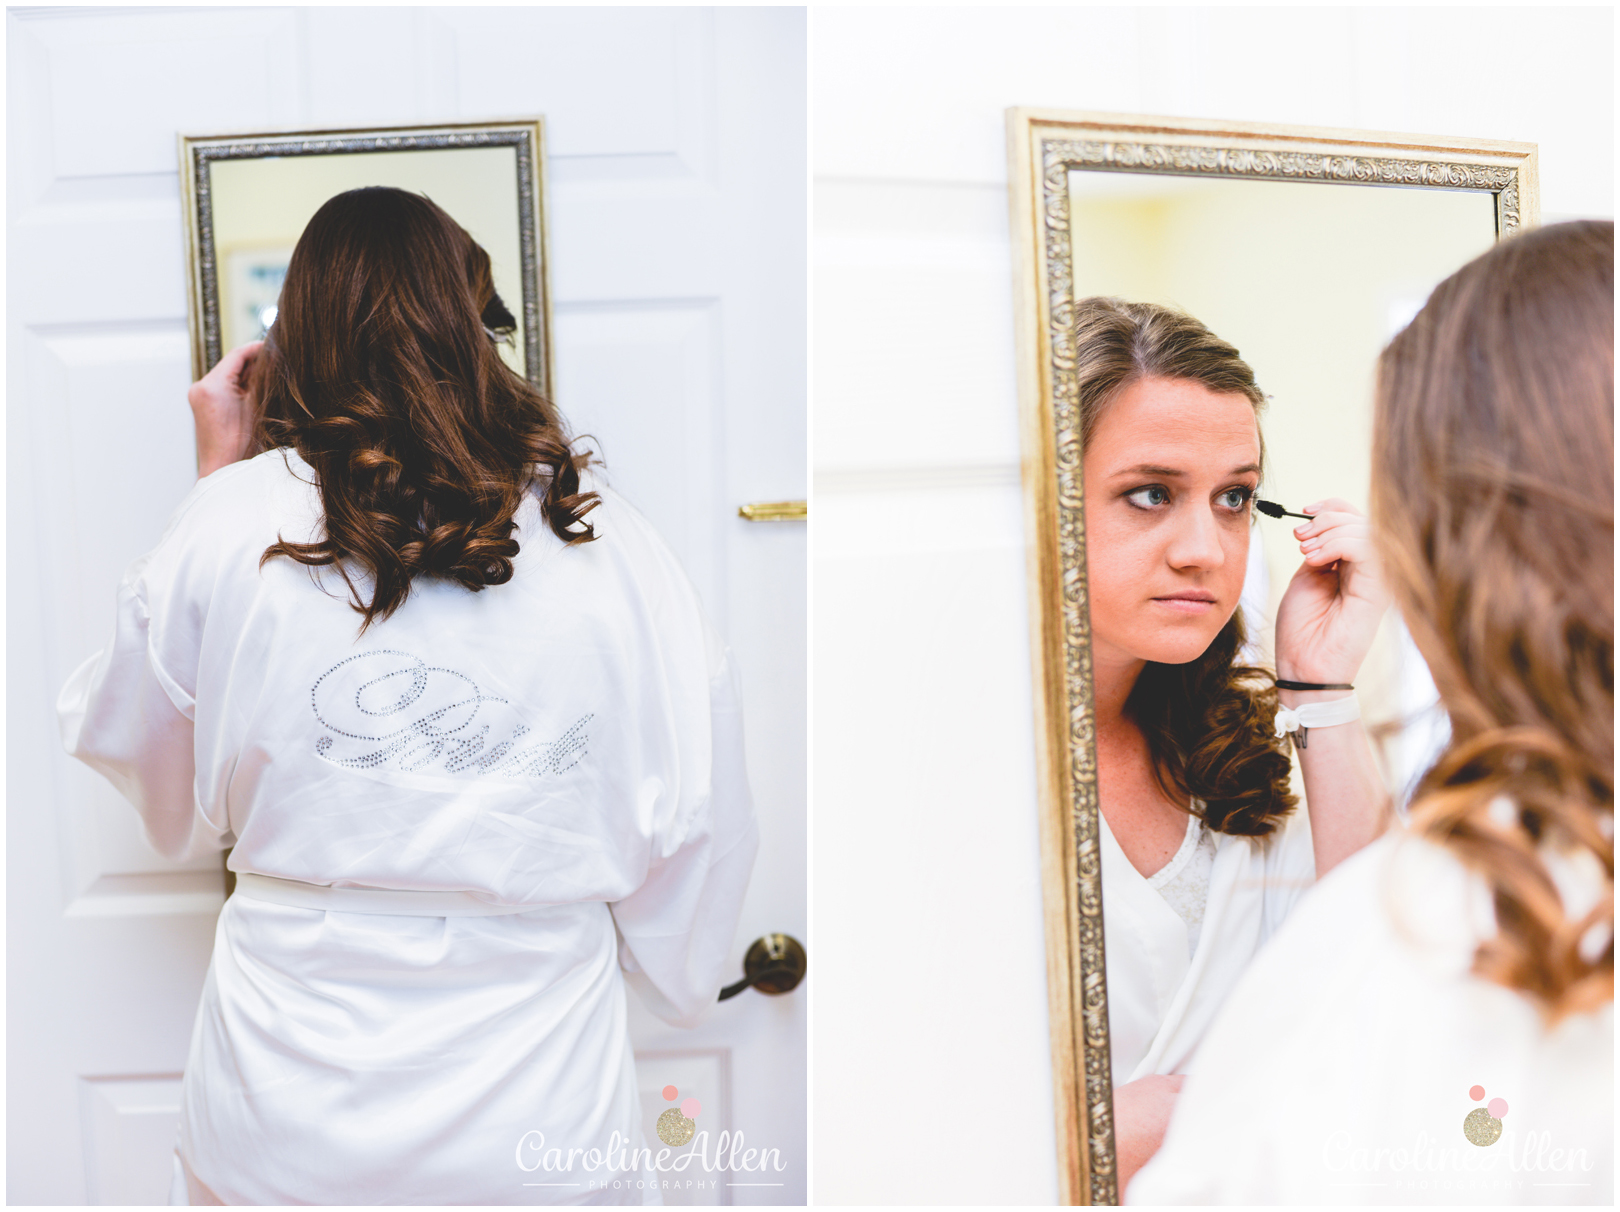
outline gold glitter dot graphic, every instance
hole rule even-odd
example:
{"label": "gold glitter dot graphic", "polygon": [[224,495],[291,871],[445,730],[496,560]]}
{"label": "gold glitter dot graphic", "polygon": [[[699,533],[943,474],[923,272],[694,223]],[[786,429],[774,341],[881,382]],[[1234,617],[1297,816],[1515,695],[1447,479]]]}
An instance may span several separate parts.
{"label": "gold glitter dot graphic", "polygon": [[1483,1147],[1492,1145],[1500,1138],[1503,1128],[1501,1120],[1491,1116],[1486,1108],[1480,1107],[1473,1110],[1466,1116],[1463,1126],[1464,1135],[1474,1145]]}
{"label": "gold glitter dot graphic", "polygon": [[[662,1113],[656,1122],[656,1131],[659,1138],[667,1145],[677,1147],[686,1144],[693,1138],[696,1126],[694,1121],[685,1117],[678,1108],[670,1108]],[[1497,1131],[1500,1132],[1500,1125],[1498,1121]]]}

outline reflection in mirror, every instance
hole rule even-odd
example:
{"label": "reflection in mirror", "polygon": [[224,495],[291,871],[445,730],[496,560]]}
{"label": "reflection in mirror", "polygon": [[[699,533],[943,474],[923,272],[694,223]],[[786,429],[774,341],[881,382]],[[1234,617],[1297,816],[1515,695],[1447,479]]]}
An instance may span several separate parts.
{"label": "reflection in mirror", "polygon": [[[1192,315],[1239,351],[1268,399],[1260,420],[1267,454],[1263,496],[1292,510],[1327,497],[1345,498],[1364,510],[1368,499],[1373,366],[1382,347],[1412,317],[1437,283],[1491,246],[1496,240],[1495,199],[1489,191],[1380,188],[1306,182],[1207,180],[1162,175],[1074,171],[1069,175],[1075,296],[1111,296],[1172,307]],[[1395,616],[1389,616],[1364,666],[1356,689],[1392,795],[1401,803],[1437,743],[1426,708],[1434,700],[1426,671]],[[1254,658],[1271,663],[1270,621],[1300,558],[1291,528],[1298,520],[1258,520],[1252,532],[1257,541],[1244,593]]]}
{"label": "reflection in mirror", "polygon": [[517,332],[498,346],[507,364],[546,391],[549,384],[549,343],[541,198],[541,127],[538,121],[400,130],[181,139],[190,197],[187,209],[195,371],[199,376],[225,351],[263,336],[271,325],[290,253],[311,216],[331,197],[354,188],[380,184],[426,195],[459,222],[490,255],[496,290],[518,322]]}
{"label": "reflection in mirror", "polygon": [[[1438,714],[1428,673],[1394,616],[1356,598],[1376,592],[1377,578],[1356,571],[1368,545],[1366,521],[1329,506],[1322,541],[1362,549],[1341,564],[1343,578],[1304,566],[1297,518],[1269,519],[1252,508],[1257,496],[1296,512],[1330,498],[1366,512],[1375,357],[1442,279],[1491,246],[1497,235],[1492,193],[1072,171],[1069,175],[1077,363],[1081,399],[1106,964],[1119,1178],[1126,1183],[1157,1145],[1156,1127],[1206,1030],[1259,947],[1319,871],[1373,838],[1384,798],[1396,803],[1432,755]],[[1285,677],[1353,684],[1356,689],[1294,698],[1356,699],[1374,752],[1346,729],[1318,730],[1316,763],[1334,762],[1336,779],[1308,796],[1298,749],[1292,766],[1275,739],[1269,678],[1240,678],[1233,668],[1251,664]],[[1114,341],[1131,348],[1126,387],[1110,391],[1102,349]],[[1357,835],[1336,850],[1313,843],[1311,825]],[[1126,309],[1095,301],[1097,295],[1131,301]],[[1365,656],[1336,661],[1346,645]]]}
{"label": "reflection in mirror", "polygon": [[[1376,356],[1441,281],[1535,213],[1532,146],[1438,140],[1393,144],[1342,132],[1013,111],[1014,221],[1023,242],[1021,308],[1043,824],[1061,1178],[1066,1200],[1114,1203],[1161,1142],[1182,1079],[1231,989],[1313,880],[1374,840],[1437,749],[1443,725],[1427,670],[1387,605],[1366,516]],[[1259,516],[1261,501],[1297,516]]]}
{"label": "reflection in mirror", "polygon": [[[490,255],[497,293],[505,300],[522,300],[516,152],[510,147],[438,149],[315,157],[278,157],[224,161],[213,166],[214,238],[220,273],[223,338],[226,349],[262,337],[273,319],[276,299],[290,254],[311,215],[336,194],[367,185],[387,185],[426,195],[455,218]],[[500,345],[507,362],[522,375],[525,357],[519,341]]]}

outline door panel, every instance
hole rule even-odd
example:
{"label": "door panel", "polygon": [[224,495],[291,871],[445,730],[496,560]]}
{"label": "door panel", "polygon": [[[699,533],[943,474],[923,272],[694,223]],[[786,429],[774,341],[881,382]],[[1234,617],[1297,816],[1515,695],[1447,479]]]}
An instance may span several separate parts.
{"label": "door panel", "polygon": [[181,1077],[179,1073],[150,1078],[84,1079],[81,1083],[81,1102],[84,1131],[88,1198],[92,1204],[166,1205],[172,1178],[171,1152],[179,1118]]}
{"label": "door panel", "polygon": [[558,397],[566,402],[568,424],[602,457],[608,481],[655,522],[712,611],[719,600],[723,574],[723,530],[714,523],[725,511],[719,474],[723,459],[716,408],[715,366],[719,353],[718,298],[579,302],[558,308],[555,325],[558,360]]}

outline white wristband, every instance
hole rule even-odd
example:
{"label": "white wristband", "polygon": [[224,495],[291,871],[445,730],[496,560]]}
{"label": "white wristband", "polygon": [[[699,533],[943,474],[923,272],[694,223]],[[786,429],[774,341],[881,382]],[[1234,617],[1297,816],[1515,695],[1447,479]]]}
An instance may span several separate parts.
{"label": "white wristband", "polygon": [[1275,720],[1275,736],[1280,737],[1294,732],[1298,748],[1307,748],[1307,729],[1335,726],[1359,719],[1361,715],[1359,700],[1353,694],[1342,698],[1323,702],[1306,703],[1294,708],[1279,706]]}

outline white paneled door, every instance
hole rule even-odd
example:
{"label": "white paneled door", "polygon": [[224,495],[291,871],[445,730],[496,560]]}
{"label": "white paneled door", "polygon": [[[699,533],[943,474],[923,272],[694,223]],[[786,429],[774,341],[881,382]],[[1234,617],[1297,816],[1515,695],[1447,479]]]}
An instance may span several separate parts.
{"label": "white paneled door", "polygon": [[[8,13],[8,1202],[153,1204],[166,1199],[179,1081],[223,889],[218,861],[168,864],[145,847],[132,810],[101,780],[60,753],[51,703],[72,668],[107,639],[121,570],[153,543],[195,476],[185,391],[189,373],[175,133],[361,126],[545,115],[559,403],[577,431],[593,434],[615,484],[650,515],[681,556],[744,671],[750,770],[765,836],[734,954],[768,931],[805,937],[805,531],[802,523],[751,524],[736,517],[740,503],[805,496],[805,69],[802,9],[554,8],[124,9],[11,8]],[[687,1172],[666,1203],[803,1203],[805,1192],[806,990],[780,997],[744,992],[691,1032],[664,1028],[633,1006],[634,1031],[649,1114],[663,1109],[667,1084],[704,1104],[698,1128],[744,1134],[746,1147],[778,1151],[783,1170]]]}

